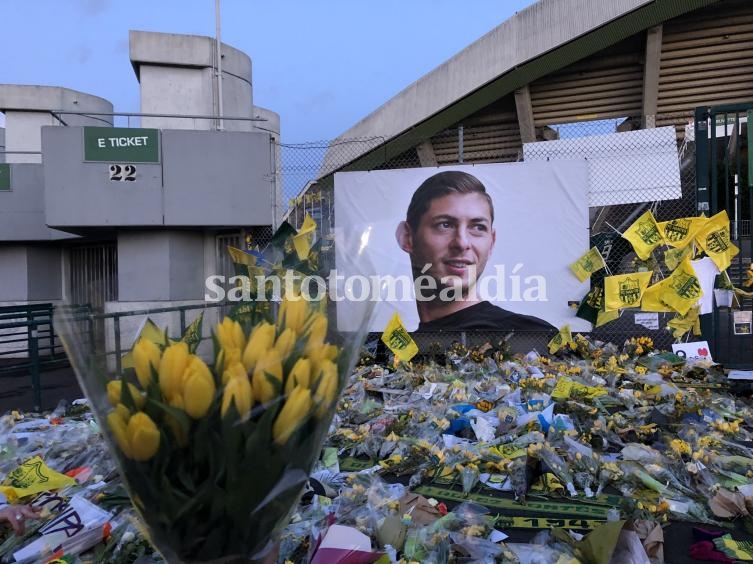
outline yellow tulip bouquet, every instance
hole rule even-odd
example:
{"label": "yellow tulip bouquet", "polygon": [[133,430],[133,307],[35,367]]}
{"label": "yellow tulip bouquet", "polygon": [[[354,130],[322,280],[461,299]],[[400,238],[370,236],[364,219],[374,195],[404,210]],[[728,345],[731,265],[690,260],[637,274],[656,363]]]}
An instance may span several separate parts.
{"label": "yellow tulip bouquet", "polygon": [[[144,520],[152,542],[169,562],[241,562],[261,560],[274,544],[276,533],[286,525],[318,456],[334,413],[335,404],[360,350],[367,320],[363,320],[363,332],[344,334],[334,331],[329,322],[326,301],[309,302],[298,292],[287,292],[275,307],[256,308],[254,304],[242,303],[213,327],[213,357],[207,360],[198,355],[195,339],[170,340],[166,332],[156,338],[139,337],[130,352],[129,367],[117,378],[103,377],[104,368],[83,352],[71,333],[62,337],[79,378],[115,454],[133,503]],[[304,261],[294,261],[296,252],[289,245],[277,246],[287,264],[311,271],[313,253],[310,249]],[[279,270],[281,261],[271,266]]]}

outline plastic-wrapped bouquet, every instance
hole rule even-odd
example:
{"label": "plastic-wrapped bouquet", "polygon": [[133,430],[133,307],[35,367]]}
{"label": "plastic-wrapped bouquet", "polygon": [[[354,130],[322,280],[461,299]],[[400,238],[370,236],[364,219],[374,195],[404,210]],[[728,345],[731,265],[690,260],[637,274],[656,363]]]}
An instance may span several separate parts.
{"label": "plastic-wrapped bouquet", "polygon": [[[115,455],[134,504],[146,524],[151,540],[169,562],[236,562],[260,560],[268,553],[299,497],[321,449],[339,395],[354,364],[364,336],[371,305],[365,301],[360,331],[339,334],[330,322],[326,299],[311,302],[301,287],[287,285],[273,307],[275,296],[264,284],[244,288],[252,299],[236,305],[215,327],[212,333],[213,353],[209,359],[196,354],[201,328],[193,326],[193,338],[170,339],[167,333],[138,338],[129,354],[131,367],[115,375],[76,338],[75,321],[69,316],[58,320],[68,354]],[[319,262],[308,244],[303,257],[294,230],[288,229],[266,253],[249,254],[235,249],[234,261],[260,275],[273,275],[290,268],[303,275],[315,273]]]}

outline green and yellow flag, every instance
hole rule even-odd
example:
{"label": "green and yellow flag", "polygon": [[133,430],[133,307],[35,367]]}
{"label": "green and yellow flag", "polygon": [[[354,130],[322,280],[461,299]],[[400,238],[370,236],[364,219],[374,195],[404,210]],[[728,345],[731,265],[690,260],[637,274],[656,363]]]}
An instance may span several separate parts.
{"label": "green and yellow flag", "polygon": [[662,236],[655,219],[650,210],[646,211],[621,235],[632,244],[633,248],[640,259],[645,260],[648,258],[655,247],[662,243]]}
{"label": "green and yellow flag", "polygon": [[597,247],[594,246],[576,261],[570,265],[570,268],[580,282],[584,282],[586,280],[595,272],[606,267],[606,264]]}
{"label": "green and yellow flag", "polygon": [[571,343],[574,343],[569,324],[563,326],[559,331],[557,335],[554,336],[548,344],[549,354],[553,354],[564,347]]}
{"label": "green and yellow flag", "polygon": [[700,307],[694,306],[689,309],[685,315],[679,315],[668,322],[667,327],[672,332],[674,339],[681,339],[687,332],[692,330],[694,335],[701,335],[700,319],[699,316]]}
{"label": "green and yellow flag", "polygon": [[293,238],[293,243],[299,260],[304,260],[308,257],[311,247],[317,225],[315,221],[307,213],[301,228]]}
{"label": "green and yellow flag", "polygon": [[664,261],[666,266],[669,271],[674,271],[687,256],[692,258],[693,246],[691,245],[683,248],[675,248],[667,249],[664,253]]}
{"label": "green and yellow flag", "polygon": [[739,253],[739,248],[731,242],[729,219],[726,210],[724,210],[708,219],[697,233],[695,238],[698,243],[706,253],[714,262],[720,271],[724,271],[730,266],[732,258]]}
{"label": "green and yellow flag", "polygon": [[647,288],[644,292],[641,301],[641,311],[650,312],[670,312],[674,310],[661,301],[660,297],[664,291],[664,287],[668,282],[668,278]]}
{"label": "green and yellow flag", "polygon": [[619,318],[620,314],[620,310],[615,310],[611,311],[599,311],[597,316],[597,320],[594,327],[599,327],[607,323],[615,320]]}
{"label": "green and yellow flag", "polygon": [[605,311],[612,311],[624,308],[636,307],[640,305],[642,296],[647,287],[650,282],[653,272],[647,271],[605,277],[604,281],[605,295]]}
{"label": "green and yellow flag", "polygon": [[227,249],[233,263],[236,265],[255,266],[257,262],[256,256],[245,251],[228,245]]}
{"label": "green and yellow flag", "polygon": [[661,301],[668,306],[682,315],[685,315],[692,306],[697,303],[703,293],[700,282],[691,264],[689,256],[672,272],[672,274],[662,282],[661,292],[658,296]]}
{"label": "green and yellow flag", "polygon": [[409,362],[418,352],[418,346],[407,331],[403,324],[399,314],[395,312],[382,334],[381,339],[390,349],[398,360],[405,362]]}
{"label": "green and yellow flag", "polygon": [[680,249],[686,248],[693,240],[696,234],[708,219],[704,215],[699,217],[679,218],[663,222],[658,222],[657,225],[664,241],[668,245]]}

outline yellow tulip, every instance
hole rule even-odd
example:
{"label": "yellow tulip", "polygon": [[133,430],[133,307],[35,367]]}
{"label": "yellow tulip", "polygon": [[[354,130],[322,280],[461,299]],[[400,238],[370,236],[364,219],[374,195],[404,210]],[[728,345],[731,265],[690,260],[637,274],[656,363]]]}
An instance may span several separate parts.
{"label": "yellow tulip", "polygon": [[131,458],[138,461],[146,461],[152,458],[156,453],[159,447],[160,441],[160,433],[155,424],[149,416],[142,412],[138,412],[131,417],[127,426],[127,433],[128,441],[131,451]]}
{"label": "yellow tulip", "polygon": [[337,395],[339,385],[337,367],[334,363],[329,360],[325,360],[321,362],[318,380],[318,384],[313,400],[316,406],[316,413],[318,417],[322,417],[327,411],[335,400]]}
{"label": "yellow tulip", "polygon": [[226,368],[222,374],[222,384],[224,385],[228,383],[231,378],[235,377],[239,377],[248,378],[247,373],[245,368],[240,361],[236,361],[231,364]]}
{"label": "yellow tulip", "polygon": [[242,361],[247,370],[253,371],[258,361],[267,351],[273,347],[275,336],[275,327],[267,322],[263,322],[255,327],[252,332],[243,353]]}
{"label": "yellow tulip", "polygon": [[[117,406],[117,404],[121,403],[122,391],[122,380],[112,380],[107,383],[106,389],[108,401],[113,406]],[[127,383],[128,389],[136,407],[140,409],[143,405],[145,401],[145,398],[139,390],[132,383]]]}
{"label": "yellow tulip", "polygon": [[309,349],[323,346],[327,334],[328,322],[327,316],[321,313],[316,313],[313,317],[308,330],[308,339],[306,347],[307,351]]}
{"label": "yellow tulip", "polygon": [[169,346],[164,352],[159,367],[159,383],[162,394],[168,401],[181,393],[182,387],[183,376],[189,361],[189,352],[188,345],[184,342],[179,342]]}
{"label": "yellow tulip", "polygon": [[251,410],[253,399],[251,385],[244,371],[243,375],[232,377],[227,383],[224,389],[221,408],[221,415],[224,417],[231,404],[234,404],[238,413],[241,418],[245,418]]}
{"label": "yellow tulip", "polygon": [[292,351],[295,345],[297,335],[293,329],[287,327],[279,336],[275,342],[274,347],[277,351],[283,363],[285,360]]}
{"label": "yellow tulip", "polygon": [[171,415],[166,415],[164,421],[165,423],[172,432],[180,447],[185,447],[188,443],[186,430],[184,429],[176,418]]}
{"label": "yellow tulip", "polygon": [[278,352],[274,349],[269,349],[259,360],[253,373],[252,384],[254,394],[254,398],[257,402],[264,403],[268,402],[275,398],[280,392],[282,381],[282,364]]}
{"label": "yellow tulip", "polygon": [[238,322],[226,317],[221,322],[215,326],[215,335],[221,347],[227,349],[236,348],[243,350],[246,344],[245,335],[241,326]]}
{"label": "yellow tulip", "polygon": [[328,344],[324,346],[324,358],[334,361],[337,357],[339,353],[339,349],[336,345],[332,344]]}
{"label": "yellow tulip", "polygon": [[130,446],[127,433],[127,420],[124,420],[120,413],[116,410],[108,413],[107,418],[107,423],[116,443],[120,449],[128,459],[132,457]]}
{"label": "yellow tulip", "polygon": [[311,361],[306,358],[299,358],[291,369],[290,373],[287,377],[285,384],[285,393],[289,394],[295,386],[310,387],[311,373]]}
{"label": "yellow tulip", "polygon": [[125,405],[121,404],[117,404],[115,407],[114,412],[118,414],[124,422],[128,421],[131,415],[130,411]]}
{"label": "yellow tulip", "polygon": [[135,372],[138,380],[142,388],[146,389],[153,380],[153,371],[157,370],[159,366],[161,357],[161,352],[158,346],[153,342],[147,339],[140,338],[133,347],[132,353]]}
{"label": "yellow tulip", "polygon": [[230,366],[237,363],[241,363],[242,357],[242,349],[236,348],[232,348],[230,349],[221,349],[217,356],[214,368],[217,374],[223,374],[228,368]]}
{"label": "yellow tulip", "polygon": [[191,355],[187,368],[183,376],[182,389],[182,393],[184,408],[187,414],[194,419],[202,418],[207,412],[214,398],[216,390],[214,379],[211,372],[205,363],[197,356]]}
{"label": "yellow tulip", "polygon": [[274,442],[280,445],[284,445],[293,433],[305,420],[310,414],[312,404],[311,391],[308,389],[297,385],[289,395],[275,421],[273,425],[272,433]]}
{"label": "yellow tulip", "polygon": [[278,320],[278,324],[285,329],[291,329],[297,333],[299,333],[303,327],[306,320],[307,315],[309,311],[308,304],[300,295],[293,294],[293,295],[286,294],[283,299],[279,312]]}

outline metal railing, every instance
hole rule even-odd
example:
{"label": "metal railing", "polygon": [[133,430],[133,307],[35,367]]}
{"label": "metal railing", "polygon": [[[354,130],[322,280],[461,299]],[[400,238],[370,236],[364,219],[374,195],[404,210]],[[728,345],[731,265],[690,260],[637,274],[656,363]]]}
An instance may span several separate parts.
{"label": "metal railing", "polygon": [[34,406],[36,410],[41,409],[41,386],[40,373],[45,370],[66,365],[67,360],[60,341],[55,333],[53,321],[53,305],[48,303],[0,307],[0,377],[28,373],[31,379]]}

